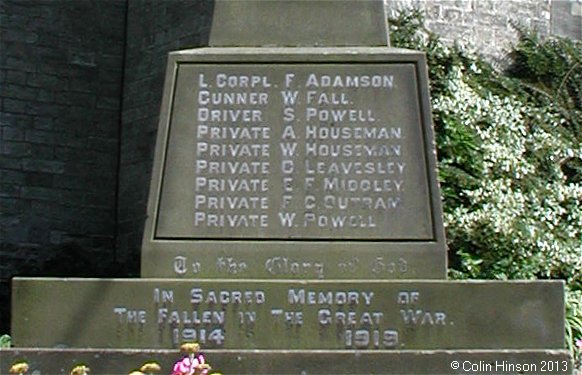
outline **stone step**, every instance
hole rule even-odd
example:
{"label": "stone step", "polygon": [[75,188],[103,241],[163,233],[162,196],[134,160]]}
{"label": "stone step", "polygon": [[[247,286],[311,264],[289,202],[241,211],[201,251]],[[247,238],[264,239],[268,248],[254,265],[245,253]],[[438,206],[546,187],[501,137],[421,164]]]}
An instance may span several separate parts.
{"label": "stone step", "polygon": [[125,348],[178,348],[183,341],[196,341],[208,349],[301,349],[305,350],[382,349],[408,350],[441,349],[564,349],[564,299],[563,282],[554,281],[302,281],[123,279],[80,279],[14,278],[13,283],[12,332],[14,345],[18,347]]}
{"label": "stone step", "polygon": [[[567,350],[442,350],[426,351],[398,350],[358,351],[336,350],[310,351],[276,350],[206,350],[205,354],[214,371],[219,371],[224,374],[282,375],[289,374],[318,375],[363,374],[493,374],[573,374],[573,366]],[[173,364],[181,358],[176,350],[153,350],[57,349],[29,348],[21,349],[0,350],[0,373],[5,374],[12,363],[22,360],[28,361],[31,374],[67,374],[74,365],[84,363],[90,367],[92,375],[109,374],[128,374],[146,362],[156,360],[162,367],[161,374],[169,374]]]}

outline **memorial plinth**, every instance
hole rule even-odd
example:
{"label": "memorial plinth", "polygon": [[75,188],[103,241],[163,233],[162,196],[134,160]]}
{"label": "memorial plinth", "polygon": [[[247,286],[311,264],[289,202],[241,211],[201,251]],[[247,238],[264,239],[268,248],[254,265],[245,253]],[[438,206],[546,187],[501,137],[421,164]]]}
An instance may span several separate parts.
{"label": "memorial plinth", "polygon": [[211,48],[170,53],[142,256],[142,277],[151,277],[352,279],[441,279],[446,277],[446,252],[434,153],[424,54],[397,49],[351,47],[345,48]]}
{"label": "memorial plinth", "polygon": [[[532,282],[460,281],[352,281],[348,283],[340,281],[252,281],[143,279],[139,280],[78,279],[74,280],[44,279],[14,279],[14,325],[15,345],[25,347],[163,348],[178,348],[183,341],[196,341],[209,349],[295,349],[377,349],[421,350],[450,349],[497,349],[500,341],[508,349],[559,349],[563,347],[564,320],[562,316],[555,313],[556,308],[563,308],[562,281]],[[79,321],[81,330],[65,325],[53,325],[50,330],[43,330],[47,322]],[[41,310],[36,306],[52,306]],[[55,300],[67,301],[54,305]]]}
{"label": "memorial plinth", "polygon": [[28,359],[37,373],[66,373],[72,363],[87,362],[96,374],[127,373],[147,360],[158,360],[167,374],[177,357],[176,349],[184,340],[201,343],[212,363],[225,374],[345,374],[572,373],[572,364],[564,342],[564,284],[558,281],[446,281],[446,250],[431,121],[426,60],[421,52],[389,48],[381,1],[217,1],[209,48],[171,52],[168,61],[142,250],[142,279],[14,279],[13,286],[12,336],[17,349],[0,350],[0,372],[17,360]]}

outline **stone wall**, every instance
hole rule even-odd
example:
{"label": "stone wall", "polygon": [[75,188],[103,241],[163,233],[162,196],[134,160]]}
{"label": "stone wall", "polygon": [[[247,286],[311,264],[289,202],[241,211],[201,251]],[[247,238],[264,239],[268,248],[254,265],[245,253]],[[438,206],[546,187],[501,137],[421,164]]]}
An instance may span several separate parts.
{"label": "stone wall", "polygon": [[[8,306],[7,287],[9,278],[14,275],[41,273],[45,259],[57,257],[61,244],[73,241],[88,249],[103,248],[111,252],[115,247],[118,141],[125,24],[125,2],[113,0],[73,1],[1,0],[0,7],[0,273],[0,306]],[[6,310],[0,307],[0,332],[6,331]]]}
{"label": "stone wall", "polygon": [[119,204],[118,239],[119,259],[125,262],[139,263],[139,249],[141,245],[153,158],[167,57],[169,51],[198,47],[207,45],[211,18],[214,6],[213,1],[161,1],[135,2],[129,1],[129,8],[123,110],[123,124],[121,134],[121,150],[119,184]]}
{"label": "stone wall", "polygon": [[582,37],[582,0],[554,0],[551,4],[551,34],[580,40]]}
{"label": "stone wall", "polygon": [[517,33],[513,25],[522,25],[528,28],[536,28],[542,36],[550,33],[551,0],[519,1],[495,0],[433,0],[429,1],[419,0],[384,0],[388,16],[394,16],[399,10],[413,8],[420,9],[425,15],[427,28],[441,36],[444,41],[450,44],[456,42],[468,48],[479,52],[494,61],[502,60],[511,43],[517,41]]}

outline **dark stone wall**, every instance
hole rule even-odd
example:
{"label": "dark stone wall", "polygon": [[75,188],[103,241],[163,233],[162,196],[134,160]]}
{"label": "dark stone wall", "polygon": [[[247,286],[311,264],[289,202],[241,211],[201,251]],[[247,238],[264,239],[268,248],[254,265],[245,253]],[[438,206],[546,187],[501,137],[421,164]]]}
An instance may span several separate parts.
{"label": "dark stone wall", "polygon": [[169,51],[198,47],[207,45],[214,2],[209,0],[195,1],[129,1],[129,8],[123,110],[123,125],[121,135],[121,152],[119,182],[118,257],[124,262],[139,263],[139,250],[141,245],[149,188],[165,73],[167,55]]}
{"label": "dark stone wall", "polygon": [[58,268],[77,267],[80,274],[84,273],[82,260],[71,259],[71,244],[88,252],[76,252],[81,256],[90,257],[104,255],[98,262],[109,259],[115,248],[116,214],[116,191],[118,168],[119,129],[125,31],[126,2],[117,0],[44,1],[38,0],[1,0],[0,9],[0,283],[0,332],[7,332],[8,280],[14,275],[50,273],[45,266],[50,263]]}
{"label": "dark stone wall", "polygon": [[207,45],[210,20],[214,5],[214,0],[165,1],[135,0],[0,0],[0,333],[8,331],[10,278],[17,275],[90,276],[136,275],[139,270],[139,251],[143,230],[167,53],[174,50]]}

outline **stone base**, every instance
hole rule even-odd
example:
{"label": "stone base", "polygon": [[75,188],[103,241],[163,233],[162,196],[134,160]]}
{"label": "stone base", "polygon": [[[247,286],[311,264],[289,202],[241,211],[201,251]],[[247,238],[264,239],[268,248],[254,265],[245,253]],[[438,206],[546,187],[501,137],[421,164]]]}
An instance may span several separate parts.
{"label": "stone base", "polygon": [[[241,350],[209,350],[204,352],[214,370],[225,374],[306,374],[332,375],[349,374],[517,374],[573,374],[573,364],[568,352],[564,350],[498,350],[414,351],[410,350],[392,351],[352,351],[348,350],[338,351]],[[50,349],[29,348],[21,349],[0,350],[0,373],[7,373],[12,363],[25,359],[30,365],[29,373],[44,374],[67,374],[75,364],[83,363],[91,367],[91,375],[108,374],[127,374],[148,361],[155,360],[162,366],[161,374],[169,374],[173,363],[181,357],[175,350],[109,350],[87,349]]]}
{"label": "stone base", "polygon": [[16,347],[75,348],[148,348],[167,349],[178,348],[182,342],[197,341],[206,349],[227,350],[433,350],[564,349],[564,298],[563,283],[556,281],[517,281],[507,282],[485,281],[311,281],[124,279],[84,279],[14,278],[13,283],[12,338]]}

